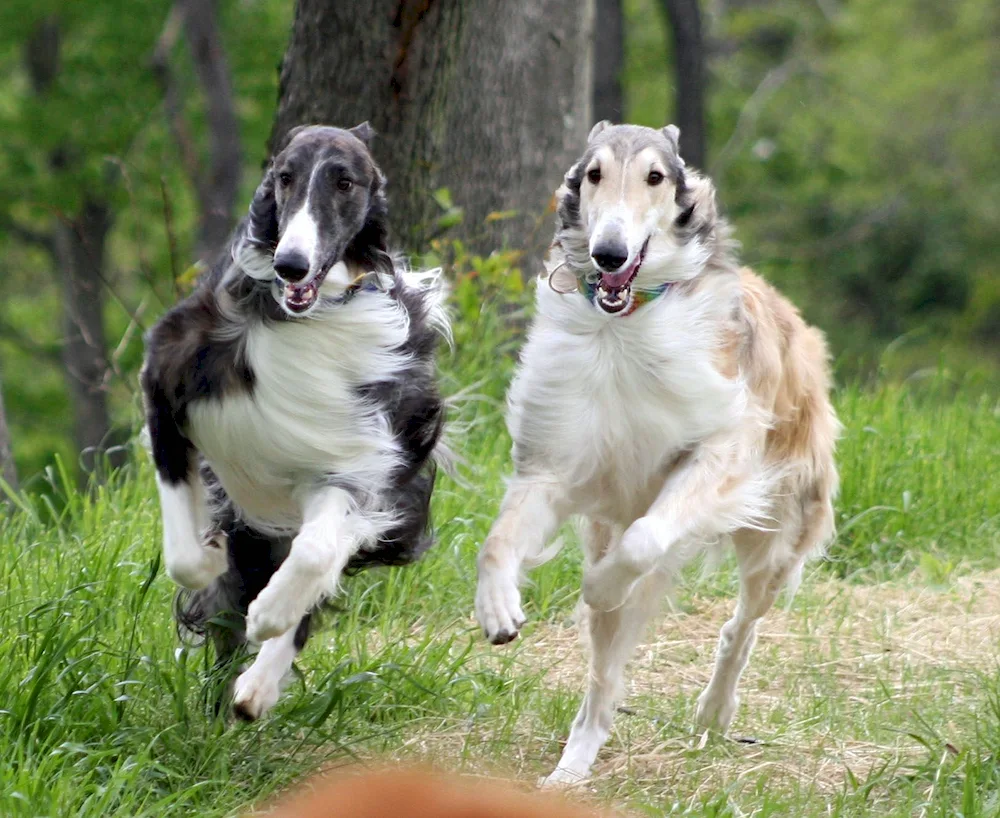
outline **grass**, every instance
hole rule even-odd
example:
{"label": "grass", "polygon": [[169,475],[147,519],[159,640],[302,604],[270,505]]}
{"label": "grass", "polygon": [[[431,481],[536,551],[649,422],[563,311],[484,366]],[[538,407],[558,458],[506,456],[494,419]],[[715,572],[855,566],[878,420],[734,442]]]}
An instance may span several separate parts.
{"label": "grass", "polygon": [[[533,780],[553,767],[579,701],[585,670],[573,616],[581,566],[573,546],[535,573],[526,594],[531,622],[515,645],[497,650],[484,644],[471,617],[475,552],[501,497],[509,444],[500,421],[502,391],[512,364],[496,343],[474,341],[496,336],[485,316],[449,365],[449,384],[467,384],[459,443],[468,461],[465,488],[444,478],[434,501],[440,545],[417,567],[372,572],[346,582],[339,611],[298,662],[301,675],[271,717],[258,724],[229,726],[209,716],[209,652],[178,643],[170,617],[172,589],[158,558],[159,522],[149,465],[141,458],[105,487],[83,496],[58,469],[49,475],[55,499],[26,500],[0,524],[0,816],[223,816],[241,813],[320,765],[384,758],[428,761],[450,769]],[[827,562],[815,565],[791,608],[772,613],[742,687],[744,703],[732,733],[745,742],[717,739],[700,748],[691,728],[695,696],[708,677],[717,630],[728,615],[736,580],[728,564],[710,578],[694,577],[636,657],[626,700],[591,787],[594,798],[637,814],[710,816],[781,815],[996,815],[1000,809],[1000,675],[996,640],[1000,631],[1000,491],[994,478],[1000,450],[1000,406],[994,391],[939,378],[932,383],[845,388],[836,396],[842,419],[840,533]]]}

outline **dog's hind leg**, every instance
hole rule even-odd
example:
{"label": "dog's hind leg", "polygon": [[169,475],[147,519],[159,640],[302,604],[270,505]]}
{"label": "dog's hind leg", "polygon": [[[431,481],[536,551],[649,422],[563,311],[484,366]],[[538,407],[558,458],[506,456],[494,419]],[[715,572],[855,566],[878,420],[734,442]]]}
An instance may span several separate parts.
{"label": "dog's hind leg", "polygon": [[[215,648],[216,660],[215,665],[219,684],[216,690],[215,708],[218,714],[234,697],[236,676],[244,670],[248,647],[245,618],[249,605],[266,585],[289,552],[289,540],[264,534],[239,521],[224,495],[217,487],[216,507],[219,513],[216,523],[226,533],[229,556],[229,569],[207,587],[198,591],[182,591],[178,594],[175,612],[180,631],[209,636]],[[307,618],[294,633],[300,638],[289,660],[272,647],[258,654],[254,662],[255,674],[245,680],[242,710],[237,709],[237,715],[247,720],[259,717],[277,697],[281,679],[308,635]],[[265,668],[272,668],[268,673],[260,673]],[[284,663],[284,670],[275,670]]]}
{"label": "dog's hind leg", "polygon": [[156,474],[163,528],[163,548],[166,571],[177,584],[190,589],[204,589],[227,568],[225,537],[212,527],[207,504],[206,490],[198,471],[196,450],[179,426],[176,408],[168,396],[168,389],[156,374],[156,365],[147,365],[142,374],[147,424]]}
{"label": "dog's hind leg", "polygon": [[477,617],[489,641],[498,645],[513,641],[525,621],[518,586],[522,566],[526,558],[540,555],[549,539],[553,536],[567,514],[562,495],[554,479],[515,477],[510,484],[501,506],[501,511],[480,551],[478,559],[478,584],[475,603]]}
{"label": "dog's hind leg", "polygon": [[598,753],[610,734],[616,699],[620,696],[625,667],[650,617],[657,612],[672,578],[667,574],[658,570],[647,574],[640,580],[623,606],[608,612],[592,609],[588,611],[591,652],[588,690],[573,724],[569,738],[556,769],[542,784],[548,787],[577,783],[587,778]]}
{"label": "dog's hind leg", "polygon": [[726,732],[740,702],[736,691],[739,679],[749,660],[755,642],[757,623],[771,609],[780,591],[800,574],[804,562],[811,552],[826,540],[833,528],[832,509],[828,501],[800,503],[799,498],[791,498],[778,506],[780,530],[767,532],[751,529],[736,531],[733,537],[740,569],[740,594],[734,615],[723,627],[720,633],[715,666],[710,682],[699,697],[696,718],[698,725]]}

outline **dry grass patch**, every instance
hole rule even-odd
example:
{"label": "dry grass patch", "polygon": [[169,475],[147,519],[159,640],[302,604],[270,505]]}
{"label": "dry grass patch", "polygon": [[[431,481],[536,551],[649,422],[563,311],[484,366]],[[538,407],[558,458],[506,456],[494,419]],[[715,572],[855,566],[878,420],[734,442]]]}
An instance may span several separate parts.
{"label": "dry grass patch", "polygon": [[[603,797],[650,803],[694,803],[713,793],[748,794],[762,787],[798,798],[823,799],[843,790],[850,777],[863,781],[874,772],[890,771],[875,798],[890,798],[889,785],[935,752],[954,753],[973,738],[983,697],[978,672],[996,669],[1000,634],[1000,572],[961,577],[944,589],[902,584],[861,586],[833,580],[806,581],[790,609],[777,608],[764,620],[755,654],[741,684],[742,704],[728,740],[715,738],[702,748],[693,727],[694,700],[710,676],[718,630],[731,613],[734,599],[688,595],[652,629],[630,666],[627,693],[611,740],[599,758],[592,787]],[[536,623],[508,650],[496,650],[478,642],[466,660],[466,672],[490,672],[509,678],[534,677],[534,694],[496,698],[487,717],[437,720],[410,731],[397,757],[434,759],[445,765],[459,760],[465,771],[514,775],[530,781],[553,766],[586,679],[585,645],[575,624]],[[508,717],[514,722],[499,740],[496,721]],[[546,698],[558,703],[546,711]],[[498,741],[507,749],[498,755]]]}

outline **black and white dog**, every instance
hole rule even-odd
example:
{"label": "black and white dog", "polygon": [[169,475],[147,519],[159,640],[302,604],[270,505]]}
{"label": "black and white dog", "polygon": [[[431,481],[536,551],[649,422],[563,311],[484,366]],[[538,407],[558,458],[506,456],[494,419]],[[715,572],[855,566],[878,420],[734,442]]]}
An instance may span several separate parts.
{"label": "black and white dog", "polygon": [[238,614],[236,627],[213,629],[221,663],[248,640],[261,646],[254,662],[234,683],[234,712],[242,718],[257,719],[277,701],[281,682],[308,636],[311,611],[336,589],[340,574],[370,566],[408,564],[431,545],[429,511],[444,412],[435,377],[434,353],[438,336],[450,334],[438,275],[409,273],[387,252],[385,180],[367,148],[373,132],[366,123],[349,130],[314,125],[293,130],[273,160],[227,252],[189,297],[169,311],[149,333],[142,383],[162,513],[166,571],[190,592],[181,595],[178,613],[182,626],[204,631],[227,610]]}

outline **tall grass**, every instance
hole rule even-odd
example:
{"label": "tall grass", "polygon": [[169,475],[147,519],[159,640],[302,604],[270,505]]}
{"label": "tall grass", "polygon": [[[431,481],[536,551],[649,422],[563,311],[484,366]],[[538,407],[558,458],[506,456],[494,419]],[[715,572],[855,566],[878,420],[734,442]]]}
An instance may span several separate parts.
{"label": "tall grass", "polygon": [[[488,312],[444,367],[453,392],[467,383],[456,411],[456,445],[466,459],[463,485],[443,477],[433,505],[440,543],[423,563],[407,569],[376,571],[348,581],[328,632],[317,636],[299,663],[306,684],[295,684],[272,718],[255,725],[232,725],[213,717],[208,701],[212,679],[208,651],[179,643],[170,618],[172,588],[158,561],[159,519],[149,465],[138,451],[128,469],[83,495],[57,467],[49,476],[53,491],[25,501],[0,522],[0,816],[42,816],[232,815],[323,763],[378,756],[431,757],[450,767],[505,769],[531,776],[552,764],[578,701],[578,688],[552,684],[551,667],[516,649],[489,653],[469,615],[475,579],[474,556],[502,496],[509,444],[501,419],[503,389],[512,368],[510,341],[499,341]],[[995,477],[1000,451],[1000,412],[995,392],[940,385],[847,387],[836,395],[845,430],[839,453],[843,487],[838,513],[840,532],[824,571],[862,583],[889,578],[946,583],[953,574],[998,566],[1000,491]],[[901,774],[898,764],[852,774],[840,797],[820,799],[830,815],[865,815],[873,791],[901,792],[896,801],[879,800],[878,814],[951,815],[960,803],[966,816],[995,814],[1000,688],[996,673],[978,679],[978,731],[964,734],[962,749],[939,756],[939,732],[951,718],[944,700],[931,715],[892,726],[922,736],[929,747],[926,764]],[[744,815],[749,803],[756,815],[813,814],[817,794],[770,788],[765,774],[753,786],[758,795],[698,791],[696,777],[737,750],[721,743],[691,754],[686,766],[692,778],[656,784],[623,776],[602,792],[649,814]],[[569,619],[579,585],[579,556],[571,547],[536,573],[526,593],[530,623],[522,643],[529,647],[535,631]],[[686,731],[692,701],[665,693],[649,706],[663,710],[664,736]],[[847,705],[836,718],[857,718]]]}

